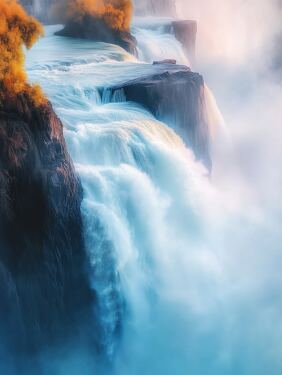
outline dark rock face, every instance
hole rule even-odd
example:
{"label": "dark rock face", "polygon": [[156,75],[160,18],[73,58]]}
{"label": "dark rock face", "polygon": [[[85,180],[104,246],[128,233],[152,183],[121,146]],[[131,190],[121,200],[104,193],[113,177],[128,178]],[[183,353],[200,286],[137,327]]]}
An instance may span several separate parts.
{"label": "dark rock face", "polygon": [[197,26],[197,22],[192,20],[176,20],[171,23],[171,25],[167,26],[168,30],[167,31],[175,35],[176,39],[181,43],[192,65],[195,61],[196,53],[196,46]]}
{"label": "dark rock face", "polygon": [[174,64],[174,66],[177,62],[176,60],[172,59],[166,59],[164,60],[159,61],[155,61],[154,60],[153,65],[170,64]]}
{"label": "dark rock face", "polygon": [[81,21],[73,20],[68,22],[64,28],[64,29],[56,33],[56,35],[77,38],[87,39],[95,41],[108,43],[115,44],[120,46],[133,55],[137,56],[137,42],[135,38],[129,33],[131,32],[122,31],[110,28],[103,19],[97,18],[87,15],[85,15]]}
{"label": "dark rock face", "polygon": [[270,76],[274,77],[275,81],[282,82],[282,32],[280,32],[276,37],[272,43],[271,49],[270,62],[270,69],[269,69],[271,73]]}
{"label": "dark rock face", "polygon": [[88,284],[87,275],[87,261],[84,249],[83,230],[80,209],[82,197],[82,190],[66,148],[62,125],[49,102],[36,109],[26,97],[22,96],[12,103],[0,106],[0,300],[0,348],[4,341],[6,349],[12,352],[33,355],[46,347],[52,347],[73,336],[77,338],[82,334],[81,322],[87,323],[91,320],[90,307],[94,300]]}
{"label": "dark rock face", "polygon": [[166,64],[164,72],[143,78],[139,78],[125,83],[121,85],[110,88],[110,95],[114,95],[117,91],[122,90],[127,100],[136,102],[142,105],[147,109],[158,119],[165,122],[175,129],[178,134],[182,136],[187,145],[193,150],[197,159],[202,161],[210,171],[211,169],[210,142],[210,136],[209,129],[205,114],[204,84],[203,79],[199,74],[191,72],[187,67],[170,64]]}

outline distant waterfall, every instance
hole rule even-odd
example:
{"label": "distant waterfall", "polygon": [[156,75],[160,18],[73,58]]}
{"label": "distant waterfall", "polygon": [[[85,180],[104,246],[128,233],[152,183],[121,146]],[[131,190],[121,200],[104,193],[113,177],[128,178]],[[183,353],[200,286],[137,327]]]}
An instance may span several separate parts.
{"label": "distant waterfall", "polygon": [[175,37],[175,36],[167,31],[169,25],[172,19],[152,18],[141,18],[135,21],[132,28],[133,35],[136,37],[140,60],[142,60],[151,63],[155,61],[167,59],[175,59],[177,63],[189,66],[190,65],[188,57],[184,52],[182,45]]}

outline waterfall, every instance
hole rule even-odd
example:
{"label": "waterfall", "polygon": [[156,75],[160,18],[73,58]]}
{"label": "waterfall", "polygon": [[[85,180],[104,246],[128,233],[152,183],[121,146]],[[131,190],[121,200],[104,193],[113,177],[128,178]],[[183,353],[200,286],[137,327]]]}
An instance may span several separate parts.
{"label": "waterfall", "polygon": [[[247,267],[248,255],[237,250],[241,240],[251,244],[248,234],[257,233],[254,248],[262,246],[269,233],[260,223],[255,212],[248,212],[248,206],[234,207],[234,196],[218,190],[207,176],[205,168],[197,162],[178,134],[139,105],[127,102],[120,91],[110,103],[107,87],[135,78],[145,76],[160,68],[137,60],[118,47],[89,41],[79,41],[52,36],[57,27],[47,27],[45,37],[28,55],[27,64],[30,80],[40,82],[64,123],[68,148],[81,179],[84,191],[83,212],[86,244],[91,268],[89,277],[91,285],[97,295],[98,334],[103,351],[111,364],[110,370],[98,370],[99,374],[137,375],[145,373],[170,375],[235,374],[265,374],[265,368],[259,368],[251,359],[258,352],[274,374],[278,373],[273,353],[268,353],[263,339],[255,341],[255,332],[259,328],[263,338],[264,327],[260,325],[258,311],[264,306],[257,289],[257,297],[247,300],[254,285],[250,279],[253,269]],[[133,31],[138,40],[141,60],[150,62],[156,59],[173,58],[184,64],[188,62],[175,38],[164,33],[163,20],[147,25],[136,22]],[[225,125],[211,93],[206,87],[205,92],[207,116],[211,124]],[[78,370],[84,355],[73,353]],[[63,360],[62,375],[70,368],[68,360]],[[85,374],[93,374],[92,367],[83,369]],[[259,267],[267,266],[261,257]],[[261,311],[269,316],[273,312]]]}
{"label": "waterfall", "polygon": [[180,64],[190,66],[189,60],[183,50],[181,43],[176,40],[175,36],[168,31],[168,27],[172,20],[168,18],[161,18],[148,17],[144,18],[137,18],[133,25],[132,30],[133,35],[136,37],[138,44],[139,59],[151,63],[155,61],[170,59],[175,59]]}
{"label": "waterfall", "polygon": [[[98,88],[102,86],[106,87],[108,81],[114,79],[131,79],[129,74],[142,75],[152,69],[151,65],[142,64],[129,58],[127,54],[113,46],[105,56],[106,45],[98,44],[101,51],[93,51],[91,42],[84,42],[86,50],[81,60],[81,45],[51,36],[55,27],[49,27],[43,44],[57,44],[55,48],[60,48],[60,60],[50,60],[49,56],[38,65],[29,64],[30,77],[35,80],[39,79],[50,96],[66,126],[65,135],[69,150],[82,181],[84,192],[83,211],[86,243],[92,269],[91,276],[91,283],[97,294],[101,330],[100,335],[101,344],[109,358],[113,358],[117,350],[117,342],[118,332],[122,332],[126,341],[133,328],[141,334],[143,321],[152,313],[152,308],[165,289],[168,258],[174,253],[180,260],[181,254],[190,241],[189,237],[198,226],[197,207],[201,200],[197,186],[208,186],[209,182],[203,176],[206,170],[194,161],[193,153],[187,149],[178,135],[164,124],[154,119],[152,115],[140,106],[125,102],[122,94],[108,102],[107,89],[100,97]],[[181,48],[171,35],[170,40],[176,51],[180,53]],[[30,53],[39,57],[40,44]],[[112,59],[114,50],[118,50],[120,54],[116,61]],[[156,38],[161,36],[161,29],[156,31]],[[64,54],[70,57],[68,63],[64,63],[65,59]],[[178,227],[181,221],[186,224]]]}

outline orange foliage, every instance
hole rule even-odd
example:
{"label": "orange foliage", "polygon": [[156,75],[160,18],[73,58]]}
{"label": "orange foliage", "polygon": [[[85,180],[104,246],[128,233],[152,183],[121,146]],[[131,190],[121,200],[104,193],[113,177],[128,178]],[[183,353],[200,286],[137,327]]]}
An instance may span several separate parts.
{"label": "orange foliage", "polygon": [[122,31],[128,31],[130,27],[133,9],[132,0],[67,0],[66,13],[66,20],[75,19],[79,19],[86,15],[101,18],[107,23],[110,28],[115,29]]}
{"label": "orange foliage", "polygon": [[22,93],[26,93],[38,105],[42,103],[46,100],[39,86],[34,86],[27,83],[27,76],[24,67],[24,57],[23,46],[31,48],[34,43],[43,33],[43,29],[40,23],[26,13],[24,9],[17,3],[17,0],[0,0],[0,101],[12,98]]}

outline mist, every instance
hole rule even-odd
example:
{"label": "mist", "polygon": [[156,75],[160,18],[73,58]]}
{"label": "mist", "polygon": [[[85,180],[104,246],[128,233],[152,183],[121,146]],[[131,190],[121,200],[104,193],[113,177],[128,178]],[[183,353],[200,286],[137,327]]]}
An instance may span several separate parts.
{"label": "mist", "polygon": [[[263,199],[260,203],[275,199],[277,208],[280,203],[277,198],[280,173],[277,163],[281,154],[281,133],[280,126],[282,113],[280,104],[282,97],[281,79],[277,62],[277,52],[280,48],[279,43],[282,31],[282,9],[281,2],[277,0],[267,1],[256,1],[252,0],[230,1],[214,0],[209,2],[204,0],[192,1],[177,1],[178,15],[181,18],[197,19],[198,23],[197,48],[197,64],[193,69],[200,72],[213,91],[226,123],[223,135],[228,138],[222,143],[222,129],[215,144],[214,180],[224,179],[227,185],[231,178],[231,184],[247,184],[249,188],[254,189],[250,193],[252,199]],[[226,175],[226,162],[230,166]],[[222,150],[227,145],[227,149]]]}
{"label": "mist", "polygon": [[[277,1],[246,1],[199,0],[177,2],[178,14],[179,18],[198,20],[197,65],[193,68],[202,74],[214,94],[225,121],[225,126],[218,130],[214,143],[212,183],[220,195],[216,205],[223,212],[224,222],[217,218],[213,207],[210,214],[215,219],[209,233],[213,235],[209,242],[211,253],[220,271],[211,284],[213,290],[209,295],[198,287],[194,294],[197,298],[210,301],[212,309],[206,303],[204,317],[195,316],[192,325],[199,328],[204,325],[210,333],[213,341],[217,336],[218,350],[213,358],[231,364],[230,373],[259,374],[267,373],[276,374],[281,373],[281,345],[282,323],[281,316],[282,300],[280,291],[282,282],[280,269],[282,258],[281,248],[282,236],[280,223],[282,215],[282,195],[281,191],[282,173],[279,163],[282,157],[281,121],[282,117],[282,90],[277,59],[278,41],[282,31],[282,20],[281,3]],[[208,355],[204,346],[195,351],[195,356]]]}
{"label": "mist", "polygon": [[231,64],[251,64],[260,65],[259,57],[263,59],[263,65],[269,56],[267,56],[271,41],[281,30],[281,5],[279,0],[266,1],[262,0],[257,1],[253,0],[226,0],[228,1],[216,0],[209,1],[202,0],[196,1],[192,0],[186,1],[176,0],[179,18],[185,18],[196,19],[198,22],[198,55],[200,59],[205,58],[213,62],[217,61],[224,62]]}

